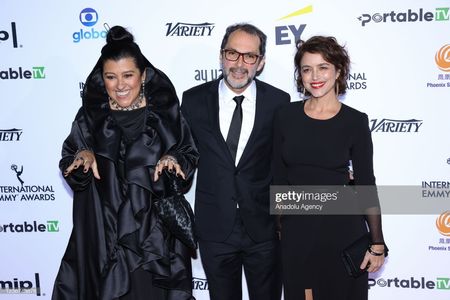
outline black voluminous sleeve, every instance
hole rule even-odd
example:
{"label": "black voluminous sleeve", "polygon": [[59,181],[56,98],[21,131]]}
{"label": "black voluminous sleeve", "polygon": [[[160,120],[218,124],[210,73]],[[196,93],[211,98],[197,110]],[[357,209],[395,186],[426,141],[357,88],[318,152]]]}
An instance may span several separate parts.
{"label": "black voluminous sleeve", "polygon": [[[63,143],[62,150],[62,157],[59,163],[59,167],[62,172],[64,172],[74,160],[76,153],[81,150],[89,150],[91,142],[89,140],[91,136],[84,128],[86,128],[81,125],[85,122],[84,117],[84,109],[80,108],[72,124],[71,131],[70,133]],[[86,173],[83,172],[83,168],[78,168],[69,174],[65,179],[66,181],[73,191],[80,191],[85,189],[92,180],[93,174],[91,170]]]}

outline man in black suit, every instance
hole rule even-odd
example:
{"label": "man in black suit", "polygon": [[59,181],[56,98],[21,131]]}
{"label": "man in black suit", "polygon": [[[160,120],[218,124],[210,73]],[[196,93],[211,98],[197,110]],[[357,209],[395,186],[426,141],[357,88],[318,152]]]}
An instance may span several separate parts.
{"label": "man in black suit", "polygon": [[195,202],[196,225],[201,258],[208,282],[211,300],[242,300],[242,267],[244,269],[250,300],[279,300],[281,296],[280,262],[279,243],[276,232],[275,219],[269,212],[269,188],[271,181],[270,163],[272,152],[272,123],[274,111],[281,105],[290,101],[289,94],[254,78],[262,71],[265,61],[266,35],[252,24],[236,24],[227,28],[222,43],[220,53],[222,75],[219,79],[196,86],[183,93],[181,111],[189,124],[200,153],[198,169]]}

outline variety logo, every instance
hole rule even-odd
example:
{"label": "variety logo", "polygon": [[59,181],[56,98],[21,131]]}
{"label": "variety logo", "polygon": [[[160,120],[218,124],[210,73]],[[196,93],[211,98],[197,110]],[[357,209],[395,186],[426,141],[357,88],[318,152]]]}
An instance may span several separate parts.
{"label": "variety logo", "polygon": [[428,289],[430,290],[435,289],[446,290],[450,290],[450,278],[438,277],[435,281],[431,280],[427,280],[426,278],[422,277],[419,279],[414,278],[416,277],[411,277],[407,279],[400,279],[397,277],[390,279],[386,279],[382,278],[376,279],[369,278],[369,289],[376,286],[380,287],[395,288],[420,289]]}
{"label": "variety logo", "polygon": [[22,179],[23,169],[23,165],[19,168],[16,164],[12,164],[10,168],[15,174],[16,179],[21,184],[16,186],[10,185],[0,185],[0,203],[5,202],[23,202],[46,201],[55,201],[55,196],[53,186],[49,185],[26,185],[24,180]]}
{"label": "variety logo", "polygon": [[17,31],[15,22],[11,22],[11,28],[10,32],[9,32],[5,30],[0,30],[0,42],[5,42],[11,39],[13,48],[23,47],[21,46],[23,45],[18,45]]}
{"label": "variety logo", "polygon": [[[292,43],[296,43],[297,41],[301,40],[301,36],[303,32],[306,27],[306,24],[302,24],[298,25],[291,25],[275,26],[275,45],[287,45]],[[287,15],[278,19],[277,21],[284,20],[294,17],[310,13],[313,11],[312,5],[310,5],[305,7]]]}
{"label": "variety logo", "polygon": [[365,90],[367,87],[367,82],[366,73],[362,72],[364,73],[352,73],[347,76],[347,89],[350,90]]}
{"label": "variety logo", "polygon": [[15,69],[14,68],[10,68],[7,70],[0,70],[0,79],[5,80],[12,79],[10,80],[23,79],[44,79],[46,78],[45,71],[45,67],[41,66],[35,66],[37,67],[32,67],[32,69],[31,70],[20,67]]}
{"label": "variety logo", "polygon": [[222,73],[222,70],[220,69],[212,69],[208,70],[207,69],[203,70],[195,70],[195,72],[194,79],[197,81],[203,81],[205,82],[219,78],[219,77]]}
{"label": "variety logo", "polygon": [[19,141],[23,132],[22,133],[22,129],[18,129],[14,128],[12,129],[0,129],[0,142],[7,141],[5,142],[15,141]]}
{"label": "variety logo", "polygon": [[386,119],[384,118],[380,120],[376,119],[369,120],[372,123],[370,128],[372,132],[407,133],[412,132],[418,132],[424,121],[414,119],[406,120],[402,120]]}
{"label": "variety logo", "polygon": [[167,29],[166,36],[211,36],[212,32],[215,27],[214,23],[205,23],[195,24],[178,22],[176,23],[166,23]]}
{"label": "variety logo", "polygon": [[193,277],[192,284],[192,289],[195,290],[208,290],[208,283],[207,279],[195,277]]}
{"label": "variety logo", "polygon": [[450,72],[450,44],[446,44],[448,45],[445,45],[438,50],[435,56],[435,61],[439,69],[446,72]]}
{"label": "variety logo", "polygon": [[393,22],[391,23],[400,22],[418,22],[443,21],[447,21],[450,19],[449,8],[448,7],[444,8],[435,8],[434,13],[430,11],[425,11],[421,7],[417,12],[410,9],[406,12],[397,12],[393,11],[385,13],[381,13],[369,14],[365,13],[357,18],[361,23],[363,27],[370,22],[381,23]]}
{"label": "variety logo", "polygon": [[444,235],[445,236],[449,236],[450,238],[450,211],[447,211],[443,213],[436,219],[436,226],[440,234]]}
{"label": "variety logo", "polygon": [[18,224],[14,224],[12,223],[0,225],[0,232],[9,233],[20,233],[43,232],[59,232],[59,221],[55,220],[50,220],[45,224],[39,223],[36,221],[29,222],[25,222]]}
{"label": "variety logo", "polygon": [[107,33],[104,29],[97,30],[92,26],[96,25],[99,19],[98,14],[93,8],[84,8],[79,15],[79,19],[82,25],[90,28],[84,29],[84,31],[82,27],[79,31],[73,33],[72,37],[74,43],[78,43],[82,40],[88,40],[93,39],[106,38]]}
{"label": "variety logo", "polygon": [[46,295],[41,292],[40,280],[39,273],[35,273],[34,280],[34,284],[32,280],[19,280],[18,278],[14,278],[11,280],[4,280],[0,279],[0,294],[34,294],[37,296],[41,296]]}

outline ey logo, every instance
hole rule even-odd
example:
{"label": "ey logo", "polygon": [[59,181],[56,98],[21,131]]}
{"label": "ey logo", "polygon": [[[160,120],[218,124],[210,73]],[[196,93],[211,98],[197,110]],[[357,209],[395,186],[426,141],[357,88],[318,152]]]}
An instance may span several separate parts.
{"label": "ey logo", "polygon": [[[300,24],[299,26],[293,25],[275,26],[275,41],[276,45],[282,45],[291,44],[292,42],[296,43],[297,41],[301,39],[301,35],[305,28],[307,24]],[[289,18],[313,12],[313,5],[309,5],[292,13],[278,19],[278,21],[281,20],[289,19]]]}
{"label": "ey logo", "polygon": [[450,211],[446,211],[440,215],[436,220],[436,226],[438,230],[442,235],[446,236],[450,236]]}
{"label": "ey logo", "polygon": [[439,69],[446,72],[450,72],[450,44],[446,44],[448,45],[445,45],[438,50],[435,56],[435,61]]}

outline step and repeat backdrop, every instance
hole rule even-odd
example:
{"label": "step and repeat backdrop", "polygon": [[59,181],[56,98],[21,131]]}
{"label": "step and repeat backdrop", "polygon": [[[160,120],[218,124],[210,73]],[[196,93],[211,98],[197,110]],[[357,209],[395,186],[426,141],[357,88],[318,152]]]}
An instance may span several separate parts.
{"label": "step and repeat backdrop", "polygon": [[[72,228],[72,195],[58,168],[62,143],[69,132],[72,121],[81,103],[80,94],[87,76],[98,59],[106,34],[105,24],[125,26],[131,30],[146,57],[172,79],[179,96],[188,88],[216,78],[220,75],[219,48],[226,26],[238,22],[249,22],[261,28],[268,35],[266,66],[260,78],[290,93],[294,102],[302,99],[295,89],[293,61],[296,40],[319,34],[335,36],[339,42],[346,45],[352,60],[352,69],[348,79],[348,93],[341,101],[368,114],[374,143],[374,161],[378,185],[422,187],[422,201],[431,201],[435,197],[450,200],[450,2],[438,0],[420,1],[335,1],[331,0],[313,1],[237,1],[148,1],[23,1],[3,0],[0,5],[0,181],[0,300],[19,299],[50,299],[53,283]],[[383,269],[369,278],[370,300],[401,299],[450,299],[450,205],[445,209],[424,213],[385,212],[383,219],[385,237],[390,249],[390,254]],[[196,299],[208,300],[208,284],[199,259],[193,259],[193,288]],[[194,206],[195,202],[192,191],[186,195]]]}

